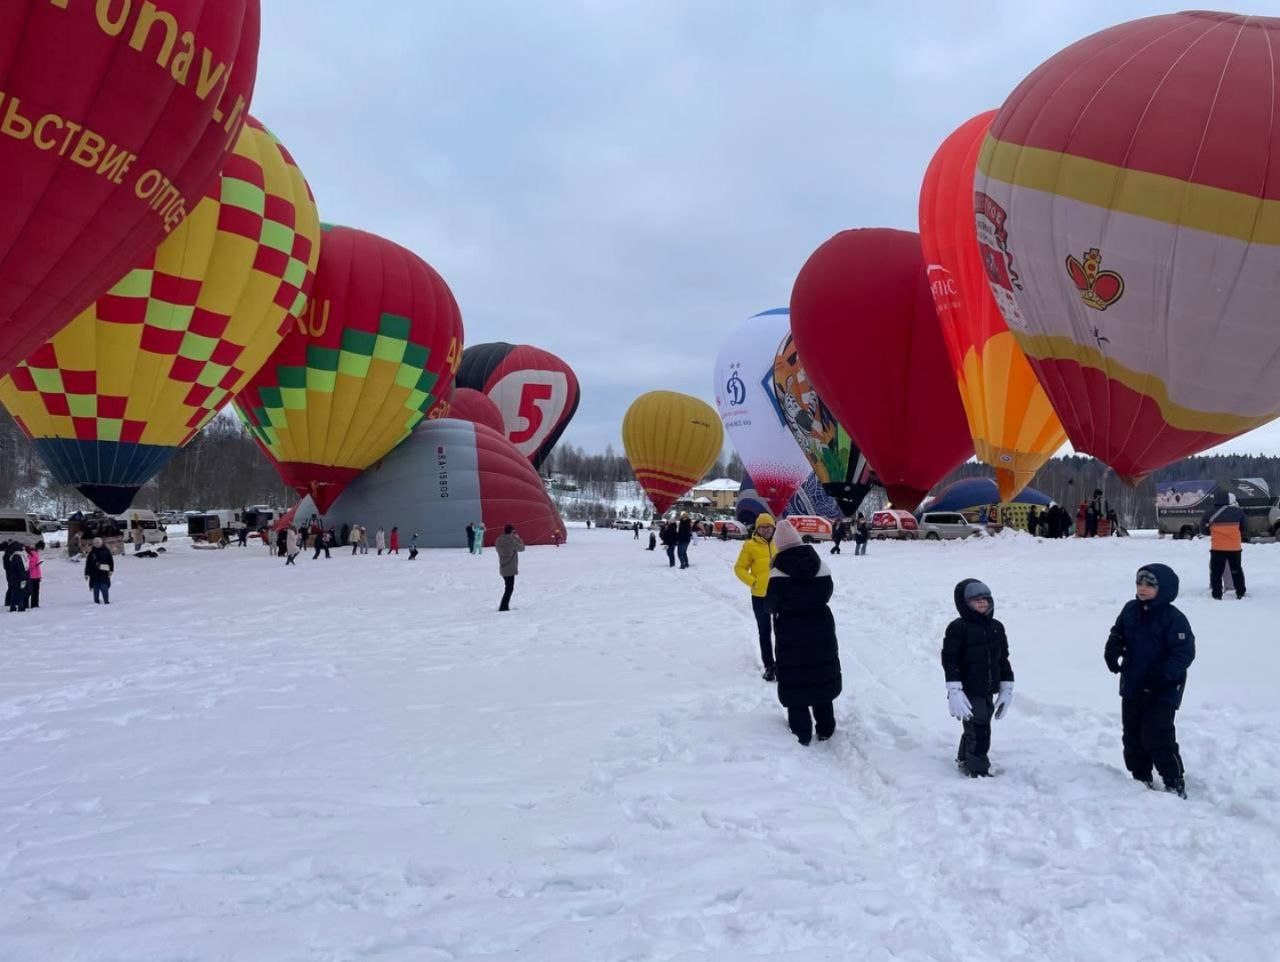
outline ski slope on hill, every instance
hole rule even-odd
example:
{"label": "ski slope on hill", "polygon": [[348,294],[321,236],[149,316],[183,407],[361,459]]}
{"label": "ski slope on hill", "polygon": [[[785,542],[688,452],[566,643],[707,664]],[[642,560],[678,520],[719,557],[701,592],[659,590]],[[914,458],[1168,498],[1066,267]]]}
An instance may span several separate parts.
{"label": "ski slope on hill", "polygon": [[[1246,549],[1250,595],[1242,602],[1207,597],[1207,545],[1144,538],[1039,543],[1026,536],[937,544],[872,543],[868,557],[832,557],[844,677],[835,739],[803,749],[789,733],[773,687],[759,680],[748,595],[730,571],[737,544],[696,543],[683,573],[621,531],[574,528],[568,546],[526,551],[511,614],[498,615],[497,557],[449,550],[394,557],[336,555],[286,568],[259,548],[196,552],[177,540],[160,560],[121,559],[110,608],[93,607],[76,564],[48,561],[40,611],[0,617],[0,959],[111,960],[617,960],[865,959],[870,960],[1266,960],[1280,947],[1280,714],[1273,681],[1280,668],[1280,545]],[[1157,559],[1176,568],[1199,647],[1179,724],[1190,800],[1146,791],[1122,770],[1116,681],[1103,666],[1102,645],[1139,565]],[[955,582],[966,575],[988,582],[1011,640],[1017,700],[993,736],[994,779],[968,781],[952,765],[959,726],[948,716],[938,652]]]}

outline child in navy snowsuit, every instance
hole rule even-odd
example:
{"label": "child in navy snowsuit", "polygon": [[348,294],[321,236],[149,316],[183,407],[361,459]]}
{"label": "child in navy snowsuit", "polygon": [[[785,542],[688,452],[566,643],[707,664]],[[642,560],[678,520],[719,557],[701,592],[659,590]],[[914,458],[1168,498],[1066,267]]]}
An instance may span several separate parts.
{"label": "child in navy snowsuit", "polygon": [[1125,765],[1134,778],[1153,788],[1153,766],[1160,774],[1166,790],[1185,798],[1185,775],[1176,739],[1175,716],[1182,700],[1188,669],[1195,657],[1194,636],[1186,616],[1172,604],[1179,591],[1179,579],[1172,569],[1162,564],[1148,564],[1136,573],[1136,598],[1126,603],[1108,637],[1104,655],[1109,671],[1120,675],[1120,693],[1122,700],[1122,740]]}
{"label": "child in navy snowsuit", "polygon": [[963,733],[957,753],[957,765],[972,778],[990,776],[989,750],[991,735],[991,719],[1001,719],[1012,703],[1014,678],[1004,626],[994,618],[994,602],[990,589],[977,579],[965,579],[955,586],[954,602],[960,616],[949,624],[945,633],[941,655],[945,676],[950,714],[963,723]]}

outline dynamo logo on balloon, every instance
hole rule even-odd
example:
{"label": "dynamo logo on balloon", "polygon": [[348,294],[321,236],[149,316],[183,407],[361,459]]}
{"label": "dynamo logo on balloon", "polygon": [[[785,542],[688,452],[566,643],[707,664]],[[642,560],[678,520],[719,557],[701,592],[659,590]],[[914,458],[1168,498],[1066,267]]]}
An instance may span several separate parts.
{"label": "dynamo logo on balloon", "polygon": [[734,406],[739,406],[745,403],[746,399],[746,389],[745,384],[736,369],[726,383],[726,391],[730,404]]}

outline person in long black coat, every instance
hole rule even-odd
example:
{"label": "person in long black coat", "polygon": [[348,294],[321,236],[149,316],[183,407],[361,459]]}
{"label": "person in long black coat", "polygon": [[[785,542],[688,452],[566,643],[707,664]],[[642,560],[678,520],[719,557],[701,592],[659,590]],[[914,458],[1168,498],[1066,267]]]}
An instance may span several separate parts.
{"label": "person in long black coat", "polygon": [[679,568],[684,569],[689,568],[688,548],[693,538],[693,527],[692,522],[687,513],[682,513],[680,519],[677,530],[677,552],[680,563]]}
{"label": "person in long black coat", "polygon": [[1166,789],[1186,798],[1184,768],[1176,738],[1175,715],[1182,702],[1188,670],[1195,657],[1195,639],[1187,617],[1171,603],[1178,597],[1179,577],[1166,564],[1147,564],[1136,573],[1136,598],[1127,602],[1110,632],[1103,655],[1110,671],[1120,675],[1120,693],[1122,701],[1122,740],[1125,765],[1134,778],[1153,788],[1153,768],[1160,773]]}
{"label": "person in long black coat", "polygon": [[669,561],[669,567],[674,567],[676,563],[676,551],[678,539],[676,525],[674,521],[668,521],[663,526],[660,533],[660,540],[663,545]]}
{"label": "person in long black coat", "polygon": [[6,590],[5,603],[10,612],[23,612],[27,610],[27,603],[29,583],[28,579],[29,575],[24,547],[14,540],[5,544],[3,550],[3,569],[6,581]]}
{"label": "person in long black coat", "polygon": [[810,745],[815,727],[819,741],[830,739],[836,728],[833,703],[842,691],[842,677],[834,618],[828,606],[833,590],[831,575],[814,548],[803,543],[800,536],[790,524],[783,523],[776,528],[773,541],[776,550],[765,598],[766,605],[774,617],[775,660],[779,702],[787,709],[789,727],[802,745]]}
{"label": "person in long black coat", "polygon": [[829,552],[832,554],[841,554],[841,543],[847,539],[847,526],[843,520],[837,520],[833,528],[832,537],[833,545]]}
{"label": "person in long black coat", "polygon": [[963,733],[957,753],[957,765],[971,777],[990,775],[989,751],[992,719],[1001,719],[1012,702],[1014,678],[1004,626],[994,618],[994,602],[990,589],[979,580],[970,578],[959,581],[954,590],[954,602],[959,616],[947,626],[940,658],[945,674],[949,708],[953,717],[963,722]]}

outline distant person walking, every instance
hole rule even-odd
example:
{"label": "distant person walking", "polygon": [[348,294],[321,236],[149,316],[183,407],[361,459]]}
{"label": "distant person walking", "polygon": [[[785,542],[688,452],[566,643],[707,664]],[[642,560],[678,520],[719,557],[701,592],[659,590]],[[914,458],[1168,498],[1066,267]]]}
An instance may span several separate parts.
{"label": "distant person walking", "polygon": [[331,536],[330,532],[326,530],[321,530],[316,536],[313,560],[317,560],[323,550],[326,559],[331,558],[330,552]]}
{"label": "distant person walking", "polygon": [[419,533],[415,531],[412,536],[409,545],[408,561],[416,560],[419,551],[418,546],[419,537]]}
{"label": "distant person walking", "polygon": [[676,561],[677,533],[675,521],[669,521],[664,523],[660,533],[660,540],[663,545],[669,561],[669,567],[675,567]]}
{"label": "distant person walking", "polygon": [[647,551],[656,551],[657,539],[656,533],[652,530],[650,530]]}
{"label": "distant person walking", "polygon": [[92,541],[92,545],[86,556],[85,569],[85,577],[93,596],[94,603],[110,604],[109,594],[114,566],[114,558],[109,548],[105,547],[101,537],[95,537]]}
{"label": "distant person walking", "polygon": [[833,546],[830,550],[831,555],[841,554],[841,545],[847,536],[847,526],[843,519],[839,519],[834,525],[832,535]]}
{"label": "distant person walking", "polygon": [[[249,531],[248,526],[242,523],[237,534],[237,543],[239,547],[246,547],[248,538]],[[143,539],[141,528],[137,527],[134,531],[135,552],[141,550],[141,546]]]}
{"label": "distant person walking", "polygon": [[751,591],[751,604],[757,627],[759,648],[763,669],[763,679],[770,682],[776,681],[776,666],[773,647],[772,617],[766,602],[771,565],[774,553],[772,542],[775,532],[775,522],[771,515],[762,512],[756,519],[754,532],[744,543],[735,565],[735,574]]}
{"label": "distant person walking", "polygon": [[508,611],[516,577],[518,573],[518,555],[525,550],[525,543],[514,531],[513,525],[507,524],[504,528],[504,533],[497,538],[495,546],[499,562],[499,573],[504,582],[504,590],[498,611]]}
{"label": "distant person walking", "polygon": [[353,524],[349,533],[349,538],[352,549],[351,555],[354,556],[359,552],[361,539],[361,528],[359,524]]}
{"label": "distant person walking", "polygon": [[870,529],[863,514],[859,512],[856,517],[854,529],[855,556],[865,555],[869,538]]}
{"label": "distant person walking", "polygon": [[638,522],[633,526],[634,536],[634,540],[639,540],[641,527]]}
{"label": "distant person walking", "polygon": [[131,533],[131,537],[134,547],[134,552],[137,553],[141,551],[145,542],[145,536],[142,528],[140,522],[134,520]]}
{"label": "distant person walking", "polygon": [[1214,599],[1221,600],[1224,591],[1223,576],[1226,567],[1230,565],[1231,579],[1237,598],[1242,599],[1247,591],[1242,564],[1242,544],[1247,535],[1247,515],[1234,503],[1234,499],[1227,491],[1221,490],[1215,494],[1214,506],[1201,520],[1201,531],[1211,537],[1211,544],[1209,570],[1211,594]]}
{"label": "distant person walking", "polygon": [[276,532],[275,540],[277,553],[278,557],[287,557],[288,549],[287,535],[291,527],[283,527]]}
{"label": "distant person walking", "polygon": [[1027,511],[1027,530],[1032,536],[1036,535],[1039,521],[1039,517],[1035,506],[1034,505]]}
{"label": "distant person walking", "polygon": [[5,602],[10,613],[25,612],[27,608],[28,568],[25,552],[17,541],[9,541],[3,547],[3,566],[6,582],[6,591]]}
{"label": "distant person walking", "polygon": [[28,572],[27,599],[29,609],[39,609],[40,588],[42,577],[42,563],[41,552],[45,547],[44,541],[38,541],[34,546],[26,548],[26,553]]}
{"label": "distant person walking", "polygon": [[385,530],[380,526],[375,533],[374,543],[374,547],[378,556],[381,556],[386,548],[386,539]]}
{"label": "distant person walking", "polygon": [[388,553],[398,555],[399,551],[399,542],[398,527],[393,526],[390,533]]}
{"label": "distant person walking", "polygon": [[482,555],[484,544],[484,538],[486,529],[482,521],[475,526],[474,544],[473,549],[476,556]]}
{"label": "distant person walking", "polygon": [[677,552],[682,570],[689,568],[688,549],[693,537],[693,526],[687,512],[681,514],[677,532]]}
{"label": "distant person walking", "polygon": [[299,553],[299,532],[295,527],[289,526],[284,533],[285,539],[285,547],[286,565],[296,565],[296,558]]}
{"label": "distant person walking", "polygon": [[474,523],[469,522],[465,528],[467,546],[468,552],[474,554],[475,552],[475,528]]}

